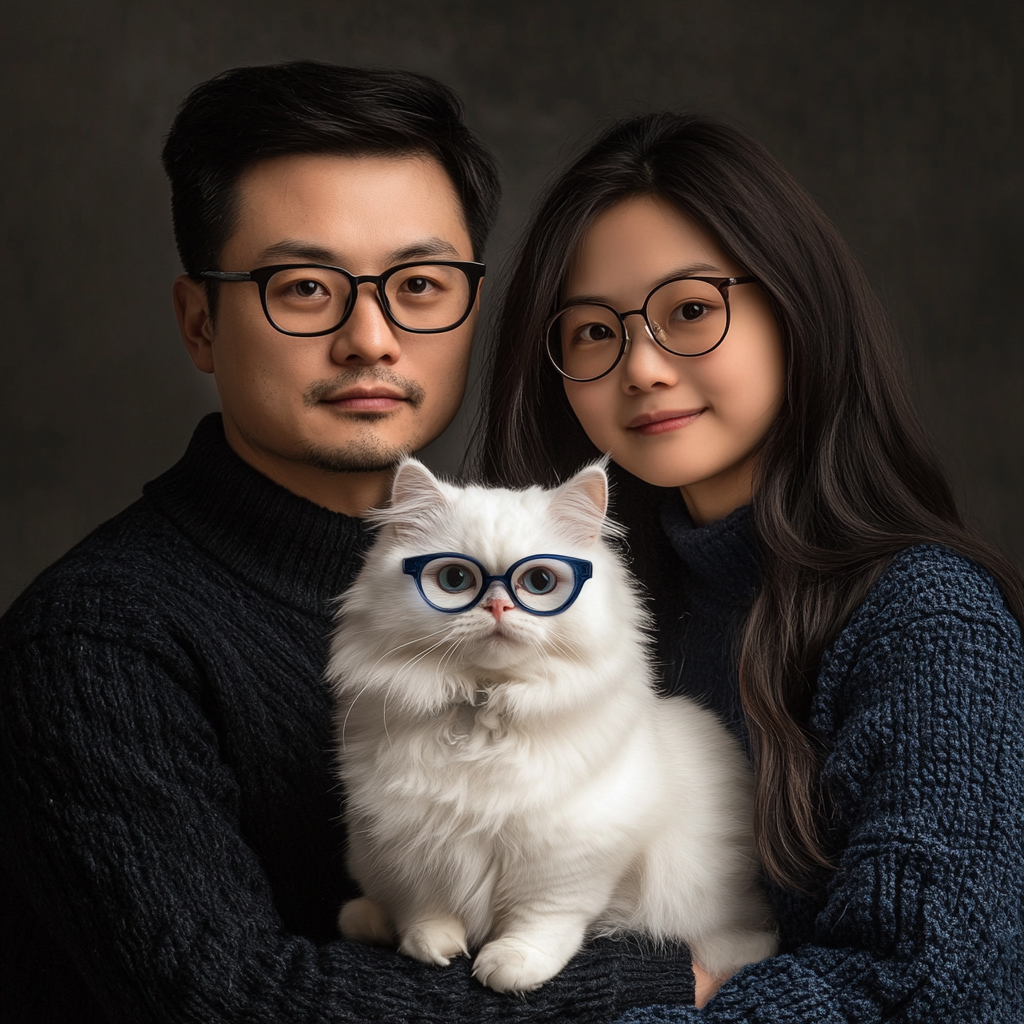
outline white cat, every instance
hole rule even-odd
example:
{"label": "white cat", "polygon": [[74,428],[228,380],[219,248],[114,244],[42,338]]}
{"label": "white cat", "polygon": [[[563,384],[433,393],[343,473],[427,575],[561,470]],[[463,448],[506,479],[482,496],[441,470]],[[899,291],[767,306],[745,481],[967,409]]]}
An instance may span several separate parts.
{"label": "white cat", "polygon": [[473,974],[496,991],[534,989],[560,971],[590,934],[627,930],[685,942],[706,972],[720,978],[777,951],[771,914],[760,888],[751,831],[751,776],[743,753],[713,715],[684,698],[660,698],[654,693],[642,605],[626,569],[604,537],[617,530],[606,520],[607,478],[601,466],[587,467],[559,489],[511,491],[441,484],[416,460],[406,460],[395,475],[391,506],[375,515],[383,528],[356,581],[343,597],[327,675],[337,696],[340,775],[345,787],[350,871],[366,895],[343,906],[338,925],[346,937],[374,943],[400,942],[401,952],[437,965],[477,948]]}

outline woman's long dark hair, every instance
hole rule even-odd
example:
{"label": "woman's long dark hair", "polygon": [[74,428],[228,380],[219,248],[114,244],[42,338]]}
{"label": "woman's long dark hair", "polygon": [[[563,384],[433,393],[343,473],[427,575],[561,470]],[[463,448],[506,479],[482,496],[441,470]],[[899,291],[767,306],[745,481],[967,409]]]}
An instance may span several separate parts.
{"label": "woman's long dark hair", "polygon": [[[809,725],[809,709],[821,656],[896,552],[927,541],[959,551],[992,573],[1017,619],[1024,619],[1024,581],[1014,566],[967,527],[908,397],[900,352],[892,327],[850,250],[811,198],[760,144],[722,123],[707,118],[663,113],[627,120],[610,128],[550,189],[521,248],[503,305],[493,360],[481,470],[486,480],[508,486],[558,482],[597,454],[576,420],[544,348],[543,325],[556,308],[571,260],[596,216],[627,197],[651,196],[668,201],[710,232],[729,256],[761,283],[782,329],[787,359],[787,396],[781,411],[759,446],[751,517],[761,562],[762,582],[743,635],[738,674],[756,767],[755,834],[766,871],[780,884],[812,890],[830,869],[829,801],[819,782],[822,752]],[[637,569],[657,598],[668,586],[649,486],[620,471],[618,515],[630,528]]]}

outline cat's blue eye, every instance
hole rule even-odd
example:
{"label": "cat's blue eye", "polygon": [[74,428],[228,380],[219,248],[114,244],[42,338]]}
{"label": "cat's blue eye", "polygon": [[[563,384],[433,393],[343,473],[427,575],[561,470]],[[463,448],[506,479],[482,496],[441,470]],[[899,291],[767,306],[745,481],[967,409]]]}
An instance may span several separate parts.
{"label": "cat's blue eye", "polygon": [[558,579],[555,573],[546,567],[539,566],[529,569],[520,580],[520,585],[530,593],[536,595],[541,595],[549,593],[557,586]]}
{"label": "cat's blue eye", "polygon": [[445,591],[449,593],[459,593],[470,589],[475,583],[473,576],[464,566],[457,564],[451,564],[442,567],[438,573],[438,584]]}

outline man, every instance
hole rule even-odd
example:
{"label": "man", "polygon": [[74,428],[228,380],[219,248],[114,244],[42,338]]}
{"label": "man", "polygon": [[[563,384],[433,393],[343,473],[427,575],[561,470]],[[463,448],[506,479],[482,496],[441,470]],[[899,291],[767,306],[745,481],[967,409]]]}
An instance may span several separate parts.
{"label": "man", "polygon": [[498,996],[473,982],[464,959],[443,970],[336,937],[336,910],[355,891],[344,870],[339,794],[332,776],[330,702],[321,681],[334,597],[347,586],[368,537],[360,516],[385,500],[396,460],[436,438],[461,402],[484,270],[479,262],[499,197],[493,161],[462,123],[457,99],[438,82],[408,73],[299,63],[232,70],[195,89],[178,114],[164,149],[183,275],[174,284],[174,303],[185,344],[197,368],[215,376],[223,413],[202,420],[182,461],[145,487],[143,498],[82,542],[27,589],[0,626],[2,868],[9,901],[4,940],[5,1021],[610,1020],[628,1006],[681,1001],[693,992],[687,963],[600,941],[527,1002]]}

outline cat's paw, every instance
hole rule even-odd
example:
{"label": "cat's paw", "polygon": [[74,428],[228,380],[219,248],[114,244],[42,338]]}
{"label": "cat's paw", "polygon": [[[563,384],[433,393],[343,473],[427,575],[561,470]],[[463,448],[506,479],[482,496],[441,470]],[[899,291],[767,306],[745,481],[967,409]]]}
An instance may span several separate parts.
{"label": "cat's paw", "polygon": [[560,971],[568,960],[557,953],[547,951],[515,936],[507,936],[493,941],[482,947],[475,960],[472,974],[483,984],[499,992],[516,992],[536,989]]}
{"label": "cat's paw", "polygon": [[465,927],[459,920],[449,917],[418,921],[403,932],[399,951],[421,961],[447,966],[451,958],[458,955],[468,956]]}
{"label": "cat's paw", "polygon": [[375,901],[367,897],[360,897],[344,904],[339,912],[338,927],[342,935],[346,938],[368,944],[386,946],[394,944],[395,938],[393,927],[385,910]]}

